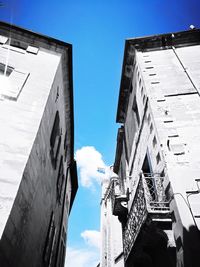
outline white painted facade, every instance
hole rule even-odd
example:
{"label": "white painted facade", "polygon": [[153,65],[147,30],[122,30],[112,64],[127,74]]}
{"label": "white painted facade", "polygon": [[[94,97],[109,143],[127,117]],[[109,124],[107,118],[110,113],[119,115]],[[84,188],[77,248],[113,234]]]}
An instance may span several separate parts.
{"label": "white painted facade", "polygon": [[116,216],[112,215],[112,208],[111,191],[110,193],[111,187],[110,188],[112,179],[117,176],[111,172],[109,180],[104,180],[102,183],[102,188],[101,211],[101,222],[100,227],[101,235],[100,258],[100,267],[124,267],[123,249],[122,236],[122,231],[121,224]]}
{"label": "white painted facade", "polygon": [[10,88],[5,88],[5,84],[13,83],[19,83],[15,76],[10,83],[13,73],[6,77],[2,74],[0,77],[0,92],[1,96],[0,103],[0,119],[1,123],[0,140],[0,167],[1,169],[0,178],[0,237],[1,237],[19,187],[26,163],[30,153],[39,127],[46,103],[50,93],[59,64],[61,56],[59,53],[51,53],[46,49],[40,48],[37,54],[28,52],[25,50],[2,44],[0,47],[0,63],[13,68],[13,72],[17,71],[27,74],[22,76],[23,81],[16,85],[17,96],[14,100],[10,99],[15,93],[12,84],[10,84]]}
{"label": "white painted facade", "polygon": [[76,164],[74,160],[74,134],[73,101],[72,60],[72,48],[70,44],[17,27],[0,21],[0,121],[2,126],[0,133],[0,166],[1,170],[0,177],[0,265],[6,267],[12,266],[19,267],[26,267],[28,261],[33,266],[41,267],[50,266],[64,266],[65,260],[68,219],[78,186]]}
{"label": "white painted facade", "polygon": [[[200,34],[199,30],[153,36],[127,40],[126,43],[119,100],[117,118],[117,122],[123,123],[121,129],[123,133],[118,141],[114,169],[119,176],[119,180],[128,189],[127,194],[128,213],[127,220],[124,224],[123,236],[125,264],[126,267],[138,266],[197,267],[200,263],[198,258],[200,243],[199,235],[200,225],[200,181],[199,177],[200,167],[200,80]],[[158,234],[166,245],[165,249],[160,250],[161,246],[148,245],[152,237],[145,232],[150,230],[152,235]],[[146,207],[152,208],[156,195],[158,196],[154,214]],[[169,205],[169,212],[159,210],[162,205]],[[157,187],[157,176],[160,180],[160,188]],[[157,257],[152,253],[154,249],[158,250]],[[165,204],[159,202],[161,198],[166,200]],[[151,178],[151,182],[145,189],[145,185]],[[147,205],[150,198],[152,204]],[[149,196],[145,195],[148,189]],[[164,218],[163,212],[167,212]]]}

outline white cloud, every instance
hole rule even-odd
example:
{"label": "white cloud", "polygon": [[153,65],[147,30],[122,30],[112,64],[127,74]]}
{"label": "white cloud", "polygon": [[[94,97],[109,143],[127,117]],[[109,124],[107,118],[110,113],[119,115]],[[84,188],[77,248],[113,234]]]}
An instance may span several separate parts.
{"label": "white cloud", "polygon": [[76,249],[69,247],[68,246],[67,251],[66,258],[65,267],[87,267],[89,266],[96,267],[99,262],[99,254],[96,250],[88,249]]}
{"label": "white cloud", "polygon": [[91,246],[95,247],[99,249],[100,247],[100,232],[95,230],[85,230],[85,231],[81,233],[81,236],[88,245]]}
{"label": "white cloud", "polygon": [[100,173],[96,170],[100,167],[101,168],[105,168],[106,172],[108,168],[104,162],[102,158],[102,157],[101,153],[96,150],[93,146],[86,146],[76,151],[75,156],[77,163],[77,165],[80,171],[80,181],[82,186],[87,187],[93,187],[95,182],[101,183],[102,179],[105,179],[105,174]]}

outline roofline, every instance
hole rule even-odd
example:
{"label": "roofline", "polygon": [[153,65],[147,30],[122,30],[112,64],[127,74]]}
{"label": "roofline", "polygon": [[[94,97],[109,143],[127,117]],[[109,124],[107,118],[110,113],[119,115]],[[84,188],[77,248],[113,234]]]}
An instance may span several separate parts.
{"label": "roofline", "polygon": [[194,45],[200,44],[200,29],[193,29],[191,30],[183,31],[171,33],[159,34],[142,37],[131,38],[125,40],[125,47],[122,67],[122,71],[119,94],[117,111],[116,122],[120,123],[124,123],[125,119],[127,106],[128,102],[128,97],[130,90],[133,72],[133,64],[135,56],[135,51],[151,51],[168,49],[172,47],[172,46],[179,47]]}
{"label": "roofline", "polygon": [[[70,111],[70,142],[71,146],[70,153],[70,158],[69,163],[72,173],[72,200],[70,206],[70,210],[71,208],[78,188],[78,184],[77,169],[76,164],[74,160],[74,106],[73,85],[73,63],[72,44],[67,43],[63,41],[38,33],[17,26],[6,22],[0,21],[0,28],[7,30],[8,28],[17,32],[21,32],[27,34],[27,39],[29,34],[31,37],[35,37],[36,41],[40,39],[46,40],[48,44],[51,43],[58,45],[59,45],[63,52],[67,54],[68,62],[68,68],[67,66],[69,81],[69,91]],[[46,43],[42,42],[45,46]],[[50,49],[51,50],[49,46],[48,49]],[[66,64],[66,62],[63,63]]]}
{"label": "roofline", "polygon": [[0,20],[0,27],[2,26],[6,27],[10,27],[10,28],[18,31],[19,30],[20,30],[25,33],[29,34],[29,33],[34,36],[40,38],[42,37],[43,38],[50,41],[58,44],[62,46],[67,47],[67,48],[72,47],[72,44],[62,41],[52,37],[46,36],[48,35],[41,34],[37,32],[30,30],[27,29],[20,26],[14,25],[16,24],[11,24],[7,22],[3,21]]}

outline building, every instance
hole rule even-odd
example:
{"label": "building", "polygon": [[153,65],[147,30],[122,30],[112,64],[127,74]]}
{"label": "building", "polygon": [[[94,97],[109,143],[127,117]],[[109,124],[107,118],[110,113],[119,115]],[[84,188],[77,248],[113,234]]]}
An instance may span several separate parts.
{"label": "building", "polygon": [[[195,29],[187,31],[126,40],[117,114],[117,122],[122,124],[118,131],[116,155],[114,166],[114,172],[119,175],[118,182],[121,192],[115,192],[115,186],[113,193],[113,214],[118,216],[122,224],[124,258],[126,267],[176,267],[196,267],[200,265],[200,238],[199,234],[200,218],[200,175],[200,78],[200,31]],[[124,216],[125,212],[125,201],[127,205],[127,216]]]}
{"label": "building", "polygon": [[35,33],[26,30],[0,21],[0,120],[1,124],[0,139],[0,167],[1,171],[0,178],[0,266],[5,267],[28,267],[64,266],[67,224],[68,218],[77,189],[77,179],[76,164],[74,160],[74,129],[73,106],[72,59],[72,46],[64,42]]}
{"label": "building", "polygon": [[100,262],[99,267],[124,267],[123,247],[122,236],[121,224],[116,216],[113,215],[112,196],[113,198],[113,189],[114,185],[116,191],[117,187],[118,176],[111,171],[110,170],[109,178],[102,181],[102,187],[101,210],[101,218],[100,229],[101,235],[100,258]]}

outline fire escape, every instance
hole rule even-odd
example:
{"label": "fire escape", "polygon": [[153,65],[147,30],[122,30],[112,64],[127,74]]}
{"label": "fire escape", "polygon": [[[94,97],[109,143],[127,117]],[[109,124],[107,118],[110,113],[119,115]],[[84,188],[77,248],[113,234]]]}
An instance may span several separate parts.
{"label": "fire escape", "polygon": [[123,227],[124,256],[126,262],[127,259],[132,249],[133,249],[138,236],[143,226],[152,224],[152,222],[156,222],[163,230],[166,224],[171,224],[169,202],[166,197],[163,185],[163,182],[165,178],[158,174],[147,174],[142,173],[139,176],[137,187],[135,188],[135,192],[133,200],[129,211],[128,213],[127,204],[128,200],[126,195],[120,194],[119,185],[117,181],[113,182],[112,189],[112,199],[113,215],[117,215]]}

